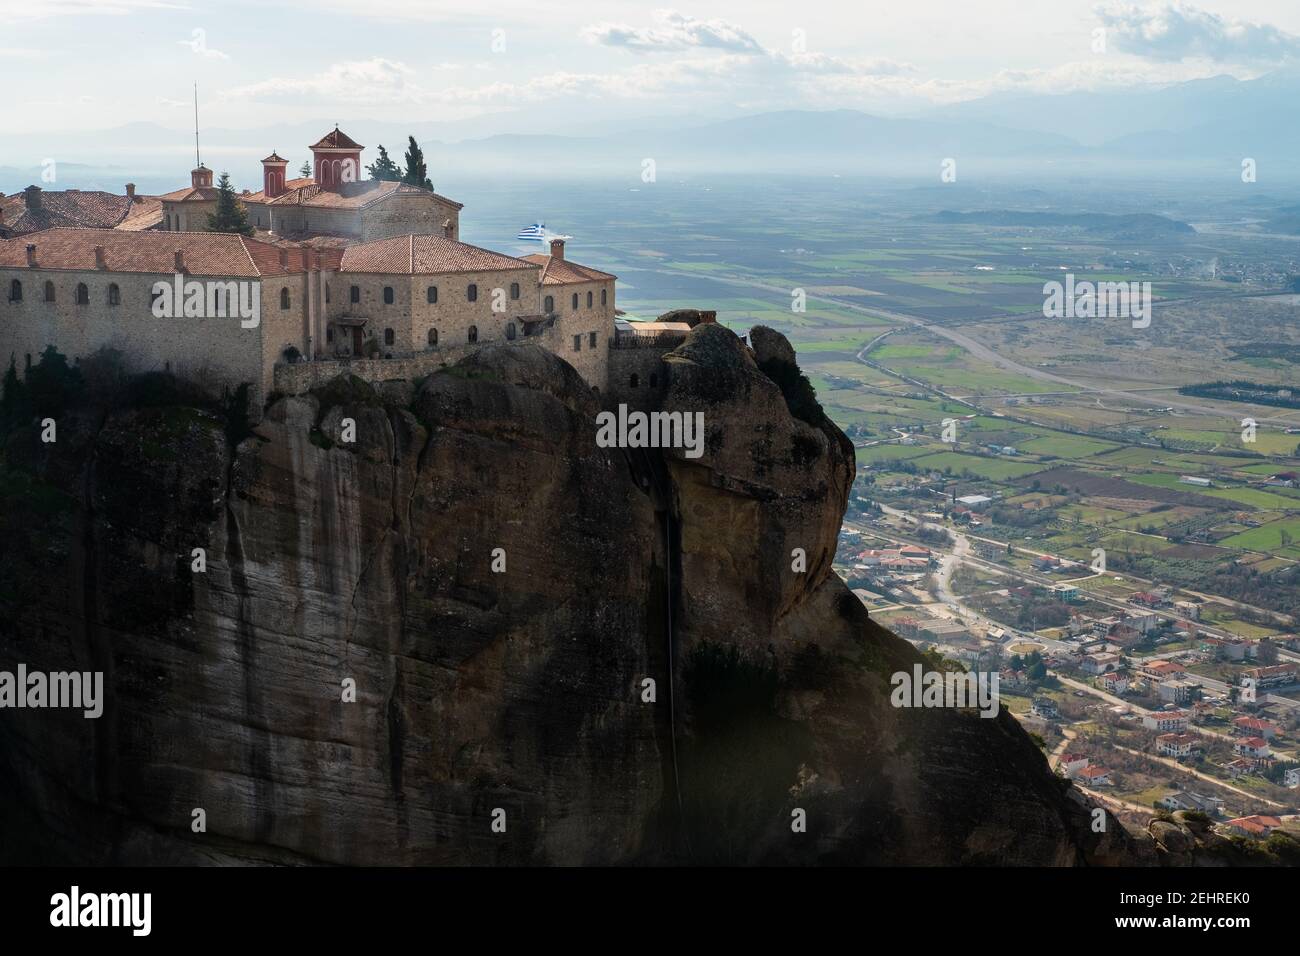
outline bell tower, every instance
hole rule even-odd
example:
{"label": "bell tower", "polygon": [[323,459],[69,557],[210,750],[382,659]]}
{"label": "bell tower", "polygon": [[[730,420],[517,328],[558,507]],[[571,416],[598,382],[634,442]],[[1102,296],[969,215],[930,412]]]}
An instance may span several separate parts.
{"label": "bell tower", "polygon": [[267,199],[273,199],[284,193],[286,185],[286,173],[287,161],[274,152],[262,160],[264,175],[263,193]]}
{"label": "bell tower", "polygon": [[312,146],[314,179],[317,185],[325,189],[338,192],[344,184],[358,182],[362,179],[361,154],[364,147],[336,128]]}

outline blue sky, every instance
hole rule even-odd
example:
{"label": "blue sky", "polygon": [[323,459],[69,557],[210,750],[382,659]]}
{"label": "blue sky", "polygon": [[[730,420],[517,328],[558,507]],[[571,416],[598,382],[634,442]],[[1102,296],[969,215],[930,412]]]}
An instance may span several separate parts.
{"label": "blue sky", "polygon": [[[5,128],[14,133],[110,127],[141,120],[184,129],[191,123],[191,83],[199,83],[204,125],[243,128],[313,119],[458,121],[479,117],[475,132],[510,132],[519,110],[562,133],[617,117],[723,116],[774,109],[848,107],[883,113],[903,113],[1001,91],[1051,92],[1163,83],[1226,72],[1247,79],[1300,58],[1300,5],[1290,0],[1207,1],[1198,5],[1077,2],[1073,0],[895,3],[763,0],[655,5],[609,0],[578,4],[540,0],[473,3],[432,0],[163,2],[159,0],[0,0],[0,79],[7,94]],[[1106,51],[1093,50],[1098,28],[1106,30]]]}

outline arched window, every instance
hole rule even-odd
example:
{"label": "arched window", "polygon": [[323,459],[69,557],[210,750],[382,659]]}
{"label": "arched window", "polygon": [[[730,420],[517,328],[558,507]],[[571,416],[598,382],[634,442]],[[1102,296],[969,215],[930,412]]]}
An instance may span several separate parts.
{"label": "arched window", "polygon": [[290,308],[290,295],[289,290],[286,288],[280,291],[280,310],[286,310]]}
{"label": "arched window", "polygon": [[21,280],[14,279],[11,283],[9,300],[12,302],[21,302],[23,298],[23,292]]}
{"label": "arched window", "polygon": [[430,347],[436,347],[438,343],[438,333],[436,328],[429,328],[427,335],[427,342]]}
{"label": "arched window", "polygon": [[54,283],[51,281],[46,281],[44,285],[44,301],[48,303],[54,303],[56,300],[56,291]]}
{"label": "arched window", "polygon": [[506,327],[506,338],[513,341],[516,337],[516,326],[514,322],[509,322]]}
{"label": "arched window", "polygon": [[607,290],[602,288],[601,293],[601,306],[603,307],[607,305]]}
{"label": "arched window", "polygon": [[511,283],[510,290],[510,298],[517,301],[520,297],[520,287],[519,283]]}
{"label": "arched window", "polygon": [[468,330],[468,342],[473,343],[478,342],[478,331],[476,325],[471,325]]}
{"label": "arched window", "polygon": [[350,285],[350,303],[355,304],[361,302],[360,288],[356,285]]}
{"label": "arched window", "polygon": [[77,305],[89,305],[89,299],[88,286],[84,283],[79,283],[76,288],[76,293],[75,300]]}
{"label": "arched window", "polygon": [[109,306],[116,306],[120,305],[120,291],[119,286],[115,283],[109,284],[108,293],[108,302]]}
{"label": "arched window", "polygon": [[383,299],[384,303],[390,305],[394,303],[395,295],[392,287],[386,286],[383,291]]}
{"label": "arched window", "polygon": [[467,289],[467,299],[469,302],[473,302],[477,301],[478,295],[478,288],[476,284],[470,283]]}
{"label": "arched window", "polygon": [[576,311],[579,307],[579,296],[576,292],[572,294],[572,309]]}
{"label": "arched window", "polygon": [[544,302],[544,310],[546,313],[550,313],[554,311],[554,296],[546,296]]}
{"label": "arched window", "polygon": [[438,301],[438,289],[436,285],[432,285],[427,287],[426,296],[427,303],[432,304],[436,304]]}
{"label": "arched window", "polygon": [[324,300],[327,304],[331,302],[330,286],[327,284],[325,284],[324,291]]}
{"label": "arched window", "polygon": [[635,388],[639,386],[639,376],[635,373],[633,373],[630,378],[630,387]]}
{"label": "arched window", "polygon": [[391,328],[386,328],[384,331],[384,339],[385,345],[390,346],[394,344],[395,338],[394,330]]}
{"label": "arched window", "polygon": [[589,290],[586,294],[586,307],[589,309],[593,307],[593,292]]}

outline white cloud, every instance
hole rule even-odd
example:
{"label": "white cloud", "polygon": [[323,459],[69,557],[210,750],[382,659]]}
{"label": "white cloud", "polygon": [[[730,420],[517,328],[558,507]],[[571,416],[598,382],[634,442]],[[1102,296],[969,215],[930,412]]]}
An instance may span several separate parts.
{"label": "white cloud", "polygon": [[0,0],[0,23],[13,23],[46,19],[63,16],[81,17],[94,15],[99,16],[123,16],[144,11],[177,10],[189,8],[187,3],[170,0]]}
{"label": "white cloud", "polygon": [[756,39],[740,27],[721,19],[701,20],[670,9],[655,10],[652,16],[657,26],[645,28],[609,23],[596,24],[585,28],[581,33],[589,42],[641,52],[679,51],[693,49],[715,49],[738,53],[763,54],[763,49]]}
{"label": "white cloud", "polygon": [[1167,61],[1201,58],[1222,62],[1280,61],[1300,54],[1300,38],[1271,25],[1226,18],[1180,3],[1161,2],[1142,6],[1128,3],[1113,3],[1097,7],[1096,13],[1108,32],[1108,41],[1119,51],[1156,60]]}
{"label": "white cloud", "polygon": [[402,62],[377,57],[367,60],[341,62],[306,77],[290,78],[278,77],[224,91],[224,97],[262,100],[317,99],[343,103],[372,103],[379,99],[386,103],[419,102],[427,96],[414,83],[415,71]]}

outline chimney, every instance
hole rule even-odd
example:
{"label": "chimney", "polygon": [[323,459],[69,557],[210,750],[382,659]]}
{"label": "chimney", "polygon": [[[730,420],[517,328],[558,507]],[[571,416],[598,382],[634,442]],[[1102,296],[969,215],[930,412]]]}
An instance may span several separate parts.
{"label": "chimney", "polygon": [[287,271],[289,264],[289,260],[288,249],[281,247],[279,250],[279,261],[281,268]]}
{"label": "chimney", "polygon": [[36,267],[36,246],[33,242],[26,244],[26,255],[28,267]]}
{"label": "chimney", "polygon": [[102,245],[94,247],[95,261],[96,269],[101,270],[107,269],[105,249]]}
{"label": "chimney", "polygon": [[184,255],[182,249],[176,249],[174,252],[174,268],[177,273],[185,273]]}
{"label": "chimney", "polygon": [[444,220],[443,226],[444,236],[447,238],[453,238],[453,227],[450,219]]}
{"label": "chimney", "polygon": [[134,200],[136,187],[134,183],[127,183],[125,186],[126,195],[128,199]]}
{"label": "chimney", "polygon": [[552,239],[550,242],[550,253],[553,259],[564,260],[564,253],[565,241],[562,239]]}
{"label": "chimney", "polygon": [[35,185],[31,185],[24,190],[24,197],[26,208],[31,211],[37,211],[41,209],[41,188]]}

